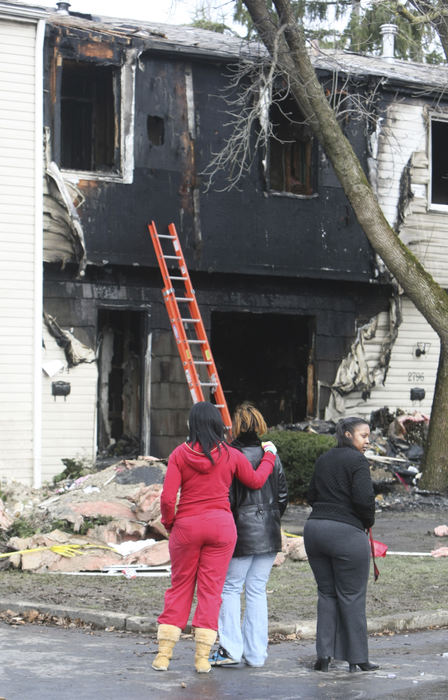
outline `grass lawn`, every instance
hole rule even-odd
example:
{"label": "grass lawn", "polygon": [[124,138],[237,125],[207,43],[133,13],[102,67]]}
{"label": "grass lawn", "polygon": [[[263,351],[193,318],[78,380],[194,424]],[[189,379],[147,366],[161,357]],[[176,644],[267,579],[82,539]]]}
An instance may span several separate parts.
{"label": "grass lawn", "polygon": [[[59,574],[33,574],[8,569],[0,572],[1,598],[17,601],[44,602],[60,605],[118,612],[134,615],[156,617],[162,610],[164,593],[169,583],[169,578],[141,578],[131,579],[103,576],[71,576]],[[408,557],[391,555],[376,561],[381,573],[378,581],[374,584],[372,571],[370,576],[367,599],[367,612],[369,618],[395,613],[425,610],[448,609],[448,559],[434,559],[430,557]],[[272,623],[292,623],[296,621],[315,618],[317,596],[314,578],[307,562],[295,562],[288,560],[281,566],[273,569],[268,585],[269,618]]]}

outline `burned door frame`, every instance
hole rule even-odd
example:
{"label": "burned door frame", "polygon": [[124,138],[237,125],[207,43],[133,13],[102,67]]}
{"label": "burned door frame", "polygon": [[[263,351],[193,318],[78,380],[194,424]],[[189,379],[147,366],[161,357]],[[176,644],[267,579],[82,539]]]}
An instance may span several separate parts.
{"label": "burned door frame", "polygon": [[101,336],[100,318],[101,312],[138,313],[140,317],[140,343],[139,352],[140,366],[139,433],[139,454],[149,454],[150,444],[150,432],[151,426],[150,422],[151,352],[152,339],[151,322],[151,307],[147,305],[135,305],[124,302],[122,303],[105,303],[97,306],[97,344],[98,366],[97,409],[96,432],[96,441],[97,453],[100,448],[100,441],[105,434],[101,426],[101,422],[104,417],[103,382],[104,370],[102,356],[103,348]]}

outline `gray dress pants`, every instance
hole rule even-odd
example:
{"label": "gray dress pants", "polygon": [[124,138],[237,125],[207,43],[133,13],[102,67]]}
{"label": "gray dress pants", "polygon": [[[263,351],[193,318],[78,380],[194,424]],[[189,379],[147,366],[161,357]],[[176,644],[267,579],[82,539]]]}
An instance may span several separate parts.
{"label": "gray dress pants", "polygon": [[346,523],[330,520],[308,519],[304,529],[304,541],[308,559],[318,586],[317,626],[316,649],[318,658],[330,657],[352,663],[362,663],[368,661],[367,625],[365,612],[367,583],[370,563],[370,550],[368,537],[364,531]]}

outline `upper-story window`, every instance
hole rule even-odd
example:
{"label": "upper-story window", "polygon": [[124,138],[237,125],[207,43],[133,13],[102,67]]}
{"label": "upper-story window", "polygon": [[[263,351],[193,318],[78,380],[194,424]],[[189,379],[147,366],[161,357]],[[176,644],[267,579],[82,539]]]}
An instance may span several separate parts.
{"label": "upper-story window", "polygon": [[445,120],[435,118],[431,118],[430,133],[431,155],[430,162],[431,174],[430,197],[430,204],[437,207],[437,205],[448,206],[448,160],[447,156],[448,148],[448,118]]}
{"label": "upper-story window", "polygon": [[61,149],[60,164],[63,169],[82,171],[106,172],[119,171],[119,121],[116,103],[117,87],[117,69],[112,66],[104,66],[93,63],[65,60],[63,63],[61,89]]}
{"label": "upper-story window", "polygon": [[268,162],[268,173],[269,187],[270,191],[302,195],[312,195],[314,191],[313,152],[313,139],[310,129],[304,121],[293,98],[285,97],[281,101],[272,103],[269,108],[269,116],[270,128]]}
{"label": "upper-story window", "polygon": [[[64,48],[70,55],[66,57],[60,53],[54,53],[49,95],[51,102],[52,148],[51,157],[65,174],[66,179],[102,180],[129,183],[133,181],[134,161],[134,141],[135,57],[132,52],[114,51],[114,47],[102,44],[93,48],[89,42],[72,45],[68,43]],[[76,52],[81,57],[76,60],[72,57]]]}

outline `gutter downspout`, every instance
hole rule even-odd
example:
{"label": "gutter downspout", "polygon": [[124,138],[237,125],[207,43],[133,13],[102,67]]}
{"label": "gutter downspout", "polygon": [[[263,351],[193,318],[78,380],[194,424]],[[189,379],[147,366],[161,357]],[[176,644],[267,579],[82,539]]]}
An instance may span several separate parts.
{"label": "gutter downspout", "polygon": [[45,28],[45,20],[39,18],[36,29],[35,52],[35,151],[34,172],[35,176],[34,249],[34,326],[33,330],[34,342],[33,421],[33,488],[39,488],[42,483],[42,329],[43,307],[43,71]]}

